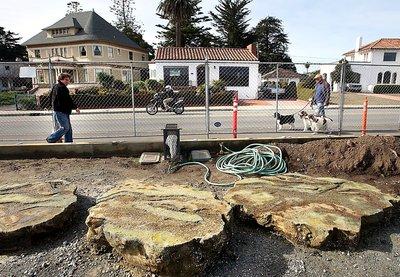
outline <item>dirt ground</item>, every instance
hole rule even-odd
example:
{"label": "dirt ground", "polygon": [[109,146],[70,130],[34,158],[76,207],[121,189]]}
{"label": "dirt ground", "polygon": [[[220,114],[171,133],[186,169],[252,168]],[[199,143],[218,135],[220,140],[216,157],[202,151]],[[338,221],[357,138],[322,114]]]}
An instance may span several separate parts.
{"label": "dirt ground", "polygon": [[[209,187],[203,183],[203,169],[196,167],[186,167],[173,174],[165,174],[167,165],[141,166],[135,158],[114,158],[105,159],[57,159],[35,160],[0,160],[0,183],[27,182],[26,181],[64,179],[78,186],[78,212],[67,228],[44,238],[39,238],[33,241],[31,246],[25,247],[17,253],[0,254],[0,276],[151,276],[150,273],[126,270],[120,258],[115,254],[105,251],[94,252],[85,242],[86,227],[84,223],[88,208],[94,204],[97,197],[127,178],[177,184],[186,184],[214,192],[219,199],[227,189],[218,187]],[[359,248],[349,251],[322,251],[298,246],[294,246],[278,235],[254,226],[247,226],[239,221],[234,229],[233,238],[217,263],[204,274],[208,276],[400,276],[400,216],[391,220],[365,230]],[[331,176],[366,182],[392,194],[400,195],[400,168],[399,164],[400,144],[399,139],[389,138],[368,138],[352,140],[331,141],[325,140],[299,145],[281,144],[290,171],[304,173],[316,176]],[[234,177],[218,173],[211,164],[213,181],[225,182],[234,180]]]}

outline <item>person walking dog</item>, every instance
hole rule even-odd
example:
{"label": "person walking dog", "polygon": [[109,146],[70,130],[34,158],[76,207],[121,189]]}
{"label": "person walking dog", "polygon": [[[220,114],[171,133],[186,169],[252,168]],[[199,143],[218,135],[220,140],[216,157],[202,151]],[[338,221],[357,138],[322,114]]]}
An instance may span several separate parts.
{"label": "person walking dog", "polygon": [[58,83],[53,87],[52,96],[52,105],[54,113],[54,118],[57,123],[54,125],[59,128],[56,130],[46,138],[47,142],[52,143],[57,143],[64,135],[64,140],[67,144],[73,142],[73,137],[72,128],[70,120],[70,114],[74,108],[79,115],[80,111],[79,108],[75,105],[70,95],[67,87],[70,83],[71,77],[68,73],[61,73],[58,78]]}
{"label": "person walking dog", "polygon": [[325,83],[321,74],[317,74],[314,78],[316,82],[315,91],[315,93],[312,101],[316,106],[315,113],[316,116],[320,116],[325,117],[325,109],[326,101],[328,97],[327,85]]}

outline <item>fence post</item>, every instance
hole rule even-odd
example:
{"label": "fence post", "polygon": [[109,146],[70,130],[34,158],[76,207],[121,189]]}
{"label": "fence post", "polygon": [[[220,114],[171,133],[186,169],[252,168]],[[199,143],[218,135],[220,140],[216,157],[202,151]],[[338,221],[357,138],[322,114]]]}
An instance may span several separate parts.
{"label": "fence post", "polygon": [[135,138],[137,134],[136,129],[136,121],[135,104],[134,88],[133,83],[134,85],[133,76],[133,63],[131,63],[130,66],[131,71],[130,72],[131,90],[132,106],[133,124],[133,130],[134,136]]}
{"label": "fence post", "polygon": [[279,65],[277,62],[276,67],[276,98],[275,96],[276,103],[276,107],[275,116],[276,114],[275,123],[276,134],[278,131],[278,116],[277,116],[279,109]]}
{"label": "fence post", "polygon": [[345,83],[346,77],[346,72],[347,60],[342,60],[341,62],[340,60],[341,68],[340,87],[340,92],[339,111],[339,121],[338,119],[339,124],[339,128],[338,132],[340,136],[341,135],[343,130],[344,104],[345,97],[345,93],[346,81]]}
{"label": "fence post", "polygon": [[49,75],[48,73],[49,83],[49,87],[51,91],[53,85],[52,82],[53,77],[52,76],[52,68],[51,63],[51,59],[49,56],[48,67]]}
{"label": "fence post", "polygon": [[206,57],[205,64],[205,116],[206,132],[206,136],[208,140],[210,137],[210,110],[209,103],[209,64],[208,57]]}

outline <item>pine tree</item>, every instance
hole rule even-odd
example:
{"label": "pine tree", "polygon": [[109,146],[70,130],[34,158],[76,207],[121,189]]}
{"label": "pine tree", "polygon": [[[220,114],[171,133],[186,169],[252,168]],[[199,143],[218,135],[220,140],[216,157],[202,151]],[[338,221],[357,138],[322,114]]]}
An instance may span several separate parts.
{"label": "pine tree", "polygon": [[129,38],[133,41],[137,43],[140,47],[148,51],[150,61],[154,56],[154,48],[148,43],[144,40],[141,27],[138,23],[134,15],[134,6],[135,2],[132,0],[112,0],[113,3],[109,10],[116,16],[116,20],[114,23],[115,27],[123,33]]}
{"label": "pine tree", "polygon": [[[205,23],[212,21],[208,16],[204,14],[199,6],[201,0],[194,0],[192,4],[194,5],[193,14],[186,20],[182,22],[181,27],[181,46],[202,47],[208,47],[213,46],[216,39],[210,32],[211,28],[205,26]],[[158,33],[158,38],[162,40],[160,43],[161,46],[176,46],[176,29],[172,21],[170,21],[165,25],[159,24],[156,26],[162,29]],[[165,19],[161,14],[158,15]]]}
{"label": "pine tree", "polygon": [[[288,36],[284,31],[281,20],[275,17],[268,16],[260,21],[257,25],[253,30],[254,37],[257,43],[258,47],[259,60],[262,62],[287,62],[291,63],[292,61],[288,54],[287,54],[289,42]],[[272,65],[260,64],[260,72],[263,74],[267,73],[275,69],[276,65]],[[284,64],[279,67],[296,71],[296,67],[292,64]]]}
{"label": "pine tree", "polygon": [[18,42],[21,38],[16,36],[18,35],[17,34],[10,31],[6,31],[3,27],[0,27],[0,61],[16,61],[17,59],[26,60],[27,60],[27,52],[25,47],[18,44]]}
{"label": "pine tree", "polygon": [[251,0],[219,0],[219,4],[215,8],[216,12],[209,12],[214,22],[213,24],[216,29],[222,38],[220,41],[221,45],[232,47],[241,48],[246,46],[251,43],[253,39],[251,34],[248,30],[249,24],[249,19],[247,19],[250,14],[250,10],[246,7],[253,1]]}

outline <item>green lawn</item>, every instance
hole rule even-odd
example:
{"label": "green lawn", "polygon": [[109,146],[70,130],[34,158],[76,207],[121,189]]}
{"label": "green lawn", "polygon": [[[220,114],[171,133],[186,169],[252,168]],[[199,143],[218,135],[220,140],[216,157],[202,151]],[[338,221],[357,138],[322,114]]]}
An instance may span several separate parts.
{"label": "green lawn", "polygon": [[314,91],[315,90],[311,89],[300,87],[298,85],[297,89],[297,93],[298,99],[302,100],[307,101],[311,98],[313,97]]}
{"label": "green lawn", "polygon": [[10,105],[14,105],[15,103],[15,92],[0,92],[0,106]]}

